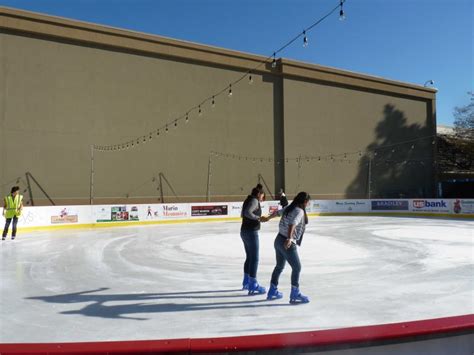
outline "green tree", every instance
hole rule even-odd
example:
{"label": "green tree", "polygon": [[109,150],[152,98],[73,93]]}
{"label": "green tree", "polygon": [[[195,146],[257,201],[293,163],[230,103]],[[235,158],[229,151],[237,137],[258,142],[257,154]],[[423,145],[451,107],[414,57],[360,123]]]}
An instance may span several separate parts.
{"label": "green tree", "polygon": [[474,92],[467,92],[470,97],[470,103],[464,106],[454,108],[454,129],[456,133],[460,138],[469,139],[474,139]]}

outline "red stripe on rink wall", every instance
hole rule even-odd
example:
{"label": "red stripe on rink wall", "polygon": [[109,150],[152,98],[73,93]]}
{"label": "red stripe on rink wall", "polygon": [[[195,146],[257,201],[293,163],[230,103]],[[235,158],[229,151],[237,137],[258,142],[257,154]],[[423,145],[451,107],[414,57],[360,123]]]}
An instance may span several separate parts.
{"label": "red stripe on rink wall", "polygon": [[0,355],[17,354],[83,354],[156,354],[160,353],[183,354],[188,354],[204,352],[217,352],[254,351],[275,349],[299,348],[351,344],[355,346],[359,343],[371,343],[387,341],[404,342],[404,338],[408,338],[408,341],[418,341],[422,338],[436,335],[453,336],[460,334],[474,333],[474,314],[469,315],[389,324],[336,329],[304,332],[262,335],[213,338],[134,341],[67,343],[45,343],[29,344],[25,343],[11,344],[0,344]]}

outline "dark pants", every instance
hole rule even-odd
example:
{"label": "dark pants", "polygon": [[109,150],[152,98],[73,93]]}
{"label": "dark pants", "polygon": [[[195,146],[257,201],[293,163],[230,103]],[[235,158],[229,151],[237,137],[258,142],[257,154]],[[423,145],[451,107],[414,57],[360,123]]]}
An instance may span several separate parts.
{"label": "dark pants", "polygon": [[2,236],[2,238],[6,238],[10,225],[13,219],[12,232],[12,237],[15,237],[16,235],[17,227],[18,217],[14,216],[16,217],[11,218],[7,218],[5,224]]}
{"label": "dark pants", "polygon": [[276,286],[278,285],[279,278],[284,268],[287,261],[290,265],[292,269],[291,280],[292,286],[299,287],[299,278],[301,270],[301,265],[297,250],[297,246],[293,243],[289,249],[285,249],[284,245],[285,245],[286,240],[285,236],[277,235],[274,244],[276,255],[276,265],[273,271],[271,279],[271,283]]}
{"label": "dark pants", "polygon": [[241,230],[241,237],[244,244],[245,251],[246,255],[246,259],[244,265],[244,273],[248,274],[251,278],[256,278],[258,266],[259,258],[259,238],[258,231],[246,230]]}

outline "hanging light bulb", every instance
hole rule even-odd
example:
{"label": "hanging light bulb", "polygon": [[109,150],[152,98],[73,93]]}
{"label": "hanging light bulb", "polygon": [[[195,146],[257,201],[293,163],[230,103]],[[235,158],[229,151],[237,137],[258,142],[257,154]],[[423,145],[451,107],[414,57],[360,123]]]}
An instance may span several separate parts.
{"label": "hanging light bulb", "polygon": [[156,134],[158,137],[160,135],[160,131],[161,130],[157,129]]}
{"label": "hanging light bulb", "polygon": [[188,123],[189,121],[189,113],[186,113],[185,123]]}
{"label": "hanging light bulb", "polygon": [[177,123],[177,118],[174,123],[174,127],[177,128],[178,124]]}
{"label": "hanging light bulb", "polygon": [[214,108],[215,108],[215,98],[216,97],[212,96],[211,107]]}
{"label": "hanging light bulb", "polygon": [[277,64],[276,59],[276,53],[273,53],[273,57],[272,64],[271,63],[272,68],[276,68]]}
{"label": "hanging light bulb", "polygon": [[345,0],[340,0],[340,6],[339,19],[340,21],[344,21],[346,17],[343,9],[343,4]]}
{"label": "hanging light bulb", "polygon": [[231,98],[233,94],[232,91],[232,84],[229,85],[228,97]]}
{"label": "hanging light bulb", "polygon": [[169,132],[168,125],[166,125],[165,132],[168,133]]}
{"label": "hanging light bulb", "polygon": [[146,138],[147,137],[143,136],[143,143],[146,143]]}
{"label": "hanging light bulb", "polygon": [[200,104],[199,106],[198,115],[201,116],[202,114],[202,110]]}
{"label": "hanging light bulb", "polygon": [[252,85],[253,83],[253,78],[251,73],[250,72],[249,76],[248,80],[249,78],[249,84]]}
{"label": "hanging light bulb", "polygon": [[414,149],[415,147],[414,143],[411,147],[411,149]]}
{"label": "hanging light bulb", "polygon": [[305,49],[308,45],[308,39],[306,35],[306,31],[304,29],[303,34],[303,47],[305,47]]}

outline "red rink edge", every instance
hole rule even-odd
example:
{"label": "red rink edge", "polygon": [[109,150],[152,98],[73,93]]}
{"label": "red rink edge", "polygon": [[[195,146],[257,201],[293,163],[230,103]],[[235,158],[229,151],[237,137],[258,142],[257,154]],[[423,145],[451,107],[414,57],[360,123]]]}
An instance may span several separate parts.
{"label": "red rink edge", "polygon": [[410,338],[441,334],[474,332],[474,314],[467,315],[379,325],[290,333],[229,337],[172,339],[167,340],[125,341],[101,342],[60,343],[20,343],[0,344],[0,355],[17,354],[30,354],[34,355],[57,354],[122,354],[183,353],[188,354],[204,352],[224,352],[295,348],[351,344],[393,340],[403,341],[403,338]]}

